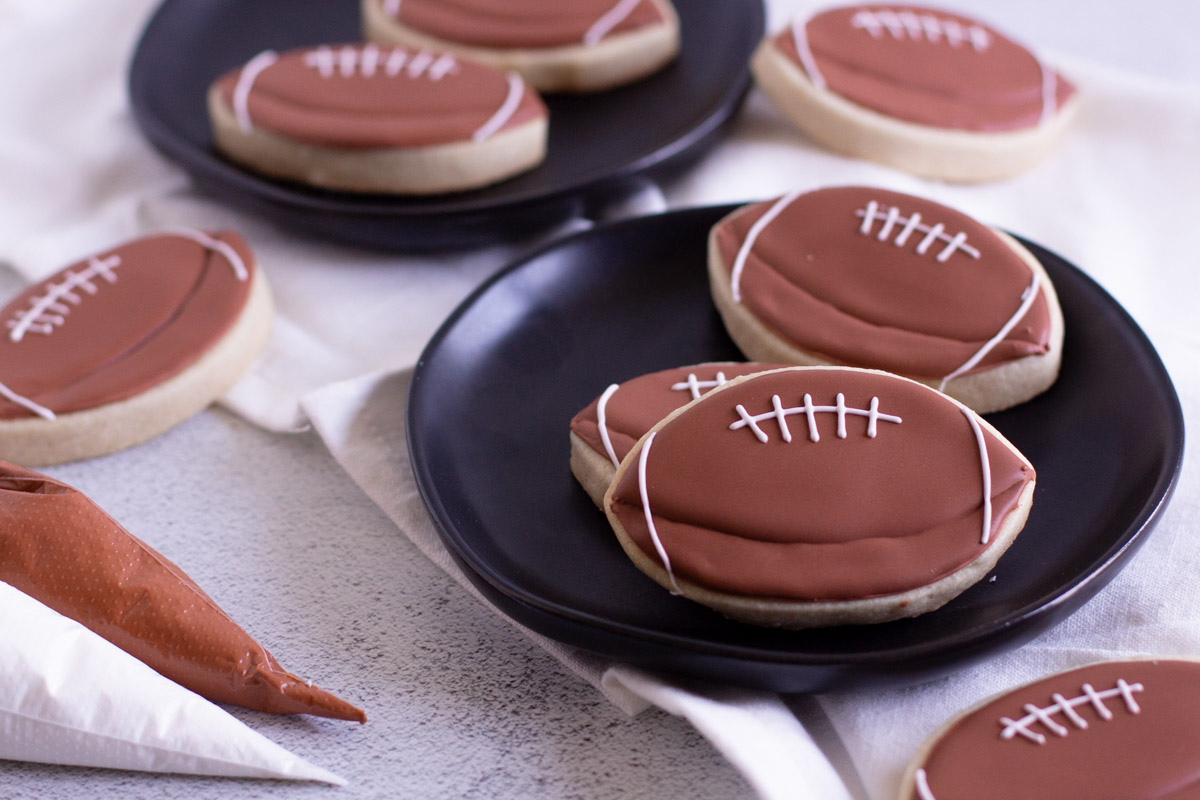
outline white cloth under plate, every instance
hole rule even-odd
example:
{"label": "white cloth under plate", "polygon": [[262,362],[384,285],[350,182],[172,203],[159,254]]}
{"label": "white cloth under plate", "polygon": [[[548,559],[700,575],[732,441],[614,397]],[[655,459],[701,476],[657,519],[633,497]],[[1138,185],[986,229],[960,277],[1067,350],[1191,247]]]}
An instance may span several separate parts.
{"label": "white cloth under plate", "polygon": [[78,623],[54,611],[7,584],[0,581],[0,758],[142,771],[314,781],[343,785],[346,781],[299,758],[249,728],[212,703],[168,679]]}
{"label": "white cloth under plate", "polygon": [[[481,280],[536,241],[435,258],[391,255],[318,241],[242,215],[195,195],[182,173],[146,145],[130,118],[123,87],[126,58],[153,0],[0,0],[0,155],[0,258],[30,280],[127,237],[169,226],[232,227],[247,235],[274,287],[280,311],[268,352],[224,402],[261,426],[283,431],[311,419],[340,463],[426,555],[467,585],[438,542],[402,459],[381,459],[381,436],[393,454],[404,451],[403,432],[395,427],[409,368],[442,318]],[[868,183],[928,196],[1055,249],[1099,280],[1145,327],[1173,374],[1189,423],[1200,422],[1200,284],[1193,227],[1200,208],[1193,185],[1200,174],[1200,90],[1177,81],[1150,79],[1076,60],[1056,59],[1081,86],[1085,103],[1077,123],[1050,160],[1025,175],[986,186],[948,186],[826,153],[803,140],[758,93],[752,94],[728,141],[659,195],[649,187],[628,211],[680,206],[758,199],[798,188],[839,183]],[[1191,446],[1175,499],[1142,553],[1114,583],[1072,618],[1020,650],[925,686],[887,692],[859,691],[801,699],[716,687],[685,686],[533,638],[629,712],[652,703],[693,722],[766,798],[886,800],[896,794],[902,767],[921,739],[952,713],[989,694],[1041,674],[1106,656],[1156,652],[1200,655],[1200,603],[1190,577],[1200,569],[1200,538],[1194,535],[1200,495]],[[1024,11],[1026,40],[1038,39],[1099,57],[1144,57],[1152,67],[1164,52],[1183,53],[1161,41],[1197,28],[1200,13],[1176,4],[1143,4],[1132,18],[1124,3],[1013,3],[1011,11],[973,0],[958,4],[987,16]],[[1081,30],[1121,36],[1123,47],[1081,48]],[[800,8],[794,0],[768,0],[773,28]],[[846,785],[838,786],[831,761]]]}

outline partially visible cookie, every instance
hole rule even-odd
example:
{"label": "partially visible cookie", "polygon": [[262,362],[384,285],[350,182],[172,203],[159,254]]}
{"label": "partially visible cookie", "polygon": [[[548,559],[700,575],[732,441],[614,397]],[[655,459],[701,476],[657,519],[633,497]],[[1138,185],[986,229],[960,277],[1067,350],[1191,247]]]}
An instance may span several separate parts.
{"label": "partially visible cookie", "polygon": [[749,360],[806,365],[836,364],[886,370],[918,380],[948,393],[980,413],[996,411],[1030,399],[1054,384],[1062,361],[1063,319],[1052,283],[1039,261],[1014,239],[948,207],[915,196],[871,187],[839,187],[792,194],[743,207],[718,222],[709,236],[709,274],[714,300],[729,332]]}
{"label": "partially visible cookie", "polygon": [[712,362],[646,374],[620,384],[612,384],[570,421],[571,471],[599,507],[622,459],[644,434],[673,411],[734,378],[778,367],[782,365],[737,362]]}
{"label": "partially visible cookie", "polygon": [[375,42],[453,52],[496,67],[518,71],[538,90],[548,92],[586,92],[602,90],[635,81],[662,68],[676,56],[680,45],[679,20],[669,0],[453,0],[362,0],[362,14],[365,37]]}
{"label": "partially visible cookie", "polygon": [[901,800],[1012,800],[1016,798],[1055,798],[1149,800],[1196,798],[1200,793],[1200,719],[1194,711],[1200,704],[1200,664],[1196,660],[1164,659],[1107,661],[1061,672],[996,696],[954,717],[924,743],[905,776],[899,796]]}
{"label": "partially visible cookie", "polygon": [[390,46],[348,44],[295,50],[279,54],[268,50],[214,81],[208,93],[208,108],[216,147],[233,161],[266,175],[342,191],[408,194],[432,194],[475,188],[494,183],[536,166],[545,158],[548,112],[538,96],[519,75],[463,60],[446,52]]}
{"label": "partially visible cookie", "polygon": [[181,230],[150,235],[106,250],[68,266],[25,290],[0,310],[5,328],[0,337],[0,458],[31,466],[51,464],[97,456],[131,446],[162,432],[202,409],[229,389],[264,349],[271,326],[273,304],[267,284],[247,244],[236,233]]}
{"label": "partially visible cookie", "polygon": [[618,541],[636,566],[662,586],[732,618],[760,625],[795,628],[883,622],[935,610],[987,574],[1022,529],[1031,507],[1036,477],[1032,465],[998,432],[968,408],[926,386],[888,373],[846,368],[797,368],[779,369],[735,379],[677,411],[650,430],[624,459],[603,502]]}
{"label": "partially visible cookie", "polygon": [[821,145],[847,155],[876,161],[925,177],[967,182],[1001,179],[1029,169],[1051,151],[1074,116],[1078,102],[1076,88],[1032,52],[984,23],[953,12],[903,4],[863,4],[836,8],[800,18],[762,43],[751,60],[756,82],[786,118]]}

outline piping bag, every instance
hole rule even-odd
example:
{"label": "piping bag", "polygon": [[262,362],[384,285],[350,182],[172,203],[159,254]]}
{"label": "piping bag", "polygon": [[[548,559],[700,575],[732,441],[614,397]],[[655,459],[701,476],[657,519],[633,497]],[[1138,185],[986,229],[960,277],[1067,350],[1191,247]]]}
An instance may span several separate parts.
{"label": "piping bag", "polygon": [[77,489],[52,478],[0,460],[0,579],[63,615],[77,621],[168,678],[210,700],[278,714],[307,714],[364,722],[365,712],[281,668],[272,655],[244,631],[180,568],[128,532]]}

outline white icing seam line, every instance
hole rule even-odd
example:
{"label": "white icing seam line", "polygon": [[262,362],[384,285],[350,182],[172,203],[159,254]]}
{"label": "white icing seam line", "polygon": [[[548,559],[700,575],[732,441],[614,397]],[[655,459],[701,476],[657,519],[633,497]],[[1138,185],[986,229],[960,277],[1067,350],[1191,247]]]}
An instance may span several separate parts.
{"label": "white icing seam line", "polygon": [[476,142],[484,141],[496,133],[512,118],[519,106],[524,93],[524,83],[520,76],[513,72],[507,74],[508,84],[508,93],[501,106],[490,119],[473,134],[472,139]]}
{"label": "white icing seam line", "polygon": [[990,542],[992,515],[990,461],[983,432],[973,412],[962,406],[961,411],[967,419],[975,436],[980,456],[982,480],[983,512],[981,543],[986,545]]}
{"label": "white icing seam line", "polygon": [[607,455],[615,467],[619,467],[620,462],[615,453],[615,449],[612,444],[607,425],[607,413],[606,409],[608,401],[619,388],[619,384],[611,384],[600,397],[597,404],[597,419],[600,436]]}
{"label": "white icing seam line", "polygon": [[1039,125],[1047,125],[1053,118],[1057,109],[1056,93],[1057,87],[1057,75],[1041,59],[1037,58],[1042,77],[1042,110],[1039,120]]}
{"label": "white icing seam line", "polygon": [[1017,310],[995,335],[990,339],[967,361],[942,379],[938,387],[939,391],[944,391],[949,381],[960,376],[976,366],[1012,329],[1026,315],[1039,293],[1039,276],[1036,271],[1032,271],[1032,279],[1030,284],[1022,294],[1022,301]]}
{"label": "white icing seam line", "polygon": [[809,17],[794,20],[792,26],[792,39],[800,62],[813,85],[819,90],[826,90],[827,82],[819,69],[807,40],[806,28]]}
{"label": "white icing seam line", "polygon": [[401,0],[383,0],[382,7],[385,14],[394,19],[399,17],[401,6]]}
{"label": "white icing seam line", "polygon": [[278,55],[274,51],[268,50],[257,55],[243,67],[233,92],[232,101],[236,118],[240,129],[244,132],[251,132],[253,128],[248,109],[248,99],[254,83],[259,74],[277,61]]}
{"label": "white icing seam line", "polygon": [[740,279],[747,259],[757,239],[768,225],[789,205],[804,192],[800,191],[795,191],[780,198],[754,223],[748,232],[746,238],[739,249],[731,269],[730,282],[732,298],[735,303],[741,303]]}
{"label": "white icing seam line", "polygon": [[243,282],[249,279],[249,272],[243,260],[233,247],[226,242],[213,238],[198,230],[180,228],[167,230],[163,234],[176,236],[194,241],[211,251],[217,252],[227,260],[234,272],[238,280]]}
{"label": "white icing seam line", "polygon": [[1113,713],[1102,701],[1120,696],[1130,714],[1137,715],[1141,710],[1132,693],[1144,691],[1143,683],[1131,684],[1121,677],[1113,688],[1098,693],[1090,683],[1084,683],[1081,688],[1082,694],[1069,700],[1058,693],[1051,695],[1052,705],[1042,708],[1027,703],[1023,708],[1027,713],[1018,721],[1004,716],[999,721],[1004,727],[1001,733],[1003,739],[1009,740],[1019,736],[1039,745],[1045,745],[1047,740],[1044,734],[1031,729],[1032,725],[1040,723],[1057,737],[1064,738],[1068,735],[1069,729],[1052,718],[1055,713],[1062,713],[1077,729],[1084,730],[1088,728],[1087,721],[1074,710],[1076,706],[1091,705],[1102,720],[1109,721],[1113,719]]}
{"label": "white icing seam line", "polygon": [[54,420],[57,418],[54,412],[30,399],[11,390],[4,384],[0,382],[0,395],[12,402],[25,408],[38,416],[48,420]]}
{"label": "white icing seam line", "polygon": [[869,438],[876,438],[878,420],[899,424],[903,421],[899,416],[880,413],[878,398],[872,397],[869,409],[846,407],[843,393],[838,393],[834,406],[814,406],[810,394],[805,393],[803,400],[804,405],[784,408],[778,395],[772,395],[772,410],[752,416],[741,403],[733,408],[739,419],[729,425],[729,431],[748,427],[760,442],[767,443],[770,438],[757,423],[772,419],[776,420],[784,441],[790,443],[792,439],[786,420],[787,416],[803,414],[808,421],[809,441],[820,442],[816,423],[816,413],[832,413],[837,415],[837,437],[843,439],[847,437],[845,419],[847,415],[867,417],[868,423],[865,435]]}
{"label": "white icing seam line", "polygon": [[642,447],[640,454],[638,468],[638,475],[639,489],[645,518],[650,536],[671,584],[671,593],[677,595],[681,594],[671,566],[670,560],[660,539],[655,525],[649,503],[647,481],[647,465],[650,449],[657,432],[652,432],[647,438]]}
{"label": "white icing seam line", "polygon": [[721,371],[718,371],[714,379],[710,381],[700,381],[694,373],[689,373],[686,381],[676,383],[671,386],[671,391],[689,391],[693,400],[699,398],[703,393],[700,389],[711,389],[724,385],[727,381],[725,374]]}
{"label": "white icing seam line", "polygon": [[600,17],[596,21],[585,33],[582,40],[585,45],[592,46],[596,45],[633,12],[643,0],[621,0]]}
{"label": "white icing seam line", "polygon": [[919,800],[936,800],[929,786],[926,771],[922,768],[918,768],[914,774],[914,780],[915,786]]}

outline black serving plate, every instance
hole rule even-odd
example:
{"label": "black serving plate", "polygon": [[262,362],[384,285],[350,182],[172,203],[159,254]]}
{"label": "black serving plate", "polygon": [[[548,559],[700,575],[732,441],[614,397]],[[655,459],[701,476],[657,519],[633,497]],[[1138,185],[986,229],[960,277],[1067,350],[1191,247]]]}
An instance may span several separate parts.
{"label": "black serving plate", "polygon": [[611,383],[665,368],[706,361],[740,359],[709,298],[705,267],[706,232],[731,207],[691,209],[621,222],[564,239],[497,275],[466,300],[430,342],[414,374],[407,417],[410,451],[419,486],[452,554],[483,593],[503,612],[547,636],[630,663],[690,676],[781,691],[813,691],[869,684],[898,684],[932,677],[988,655],[1020,645],[1077,609],[1112,578],[1144,540],[1167,503],[1180,467],[1184,437],[1182,413],[1169,377],[1148,340],[1126,312],[1094,282],[1062,258],[1026,241],[1055,282],[1067,324],[1062,373],[1054,387],[1029,403],[988,417],[1037,467],[1039,478],[1030,522],[992,574],[947,605],[918,618],[877,625],[802,631],[773,630],[735,623],[698,604],[671,595],[637,570],[625,556],[605,520],[569,472],[568,420]]}
{"label": "black serving plate", "polygon": [[372,247],[411,251],[474,246],[521,236],[556,224],[637,188],[639,178],[661,178],[691,163],[716,142],[741,103],[750,84],[747,59],[764,32],[762,0],[675,0],[683,31],[680,57],[664,70],[640,82],[599,94],[547,96],[551,119],[547,160],[534,170],[486,189],[422,198],[332,192],[259,176],[223,158],[213,146],[205,103],[206,89],[215,78],[261,52],[360,39],[358,0],[165,0],[147,24],[130,65],[129,90],[134,116],[150,142],[189,172],[197,186],[211,195],[292,228]]}

